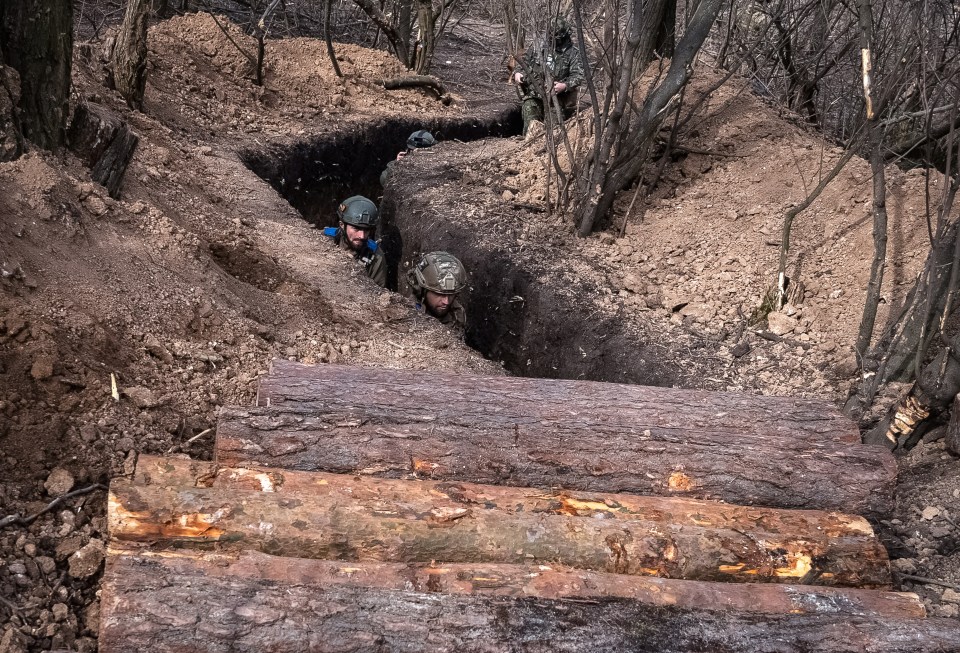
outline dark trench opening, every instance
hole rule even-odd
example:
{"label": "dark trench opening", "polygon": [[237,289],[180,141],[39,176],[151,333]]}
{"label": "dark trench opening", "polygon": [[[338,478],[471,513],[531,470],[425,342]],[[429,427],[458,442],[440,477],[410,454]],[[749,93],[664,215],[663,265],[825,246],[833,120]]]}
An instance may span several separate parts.
{"label": "dark trench opening", "polygon": [[596,380],[669,386],[677,384],[677,370],[649,345],[623,333],[617,319],[596,319],[578,310],[562,287],[545,284],[507,253],[484,246],[482,235],[447,219],[439,229],[418,217],[414,187],[384,199],[379,176],[388,162],[395,159],[411,133],[421,128],[431,131],[440,142],[454,140],[463,142],[518,135],[523,127],[518,108],[510,107],[494,117],[420,120],[414,118],[384,119],[305,142],[268,145],[259,150],[241,153],[247,166],[277,190],[308,221],[319,228],[337,225],[336,209],[339,202],[352,195],[364,195],[380,205],[383,216],[377,235],[388,262],[388,290],[402,290],[403,263],[421,252],[448,250],[462,260],[470,273],[470,290],[461,296],[467,311],[466,344],[518,376]]}

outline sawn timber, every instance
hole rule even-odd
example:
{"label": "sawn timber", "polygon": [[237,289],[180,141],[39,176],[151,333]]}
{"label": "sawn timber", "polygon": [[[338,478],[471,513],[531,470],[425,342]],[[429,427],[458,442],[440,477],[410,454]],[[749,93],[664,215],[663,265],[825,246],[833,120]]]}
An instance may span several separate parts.
{"label": "sawn timber", "polygon": [[253,463],[294,469],[400,478],[414,477],[504,485],[716,499],[743,505],[836,510],[876,517],[887,515],[892,508],[896,461],[884,447],[860,445],[857,427],[827,402],[603,383],[358,368],[333,365],[309,366],[276,360],[270,375],[261,380],[257,408],[224,408],[217,430],[216,459],[223,464]]}
{"label": "sawn timber", "polygon": [[683,499],[614,494],[559,492],[458,483],[398,480],[269,469],[228,468],[188,460],[141,456],[134,479],[114,479],[108,503],[110,535],[116,540],[205,544],[218,543],[282,556],[346,560],[379,560],[389,562],[548,563],[607,572],[700,580],[889,587],[890,575],[886,553],[864,518],[820,511],[788,511]]}
{"label": "sawn timber", "polygon": [[[674,653],[693,651],[807,653],[882,651],[886,653],[920,653],[958,650],[960,622],[950,619],[918,619],[915,607],[899,617],[887,611],[893,605],[911,605],[909,595],[854,590],[729,585],[705,590],[704,598],[725,590],[742,597],[715,611],[709,599],[698,603],[696,589],[670,590],[682,585],[707,586],[711,584],[636,578],[610,579],[623,590],[623,583],[656,583],[648,591],[615,591],[605,595],[589,586],[604,585],[607,575],[522,567],[442,566],[418,569],[379,563],[350,564],[277,558],[245,553],[238,557],[192,552],[111,551],[101,593],[100,653],[274,652],[329,651],[368,651],[462,653],[483,651],[560,652],[624,651]],[[808,599],[792,603],[791,592],[808,593]],[[741,598],[754,591],[753,608]],[[790,604],[797,609],[779,613]],[[858,597],[874,595],[865,603]],[[876,611],[864,605],[883,606]]]}

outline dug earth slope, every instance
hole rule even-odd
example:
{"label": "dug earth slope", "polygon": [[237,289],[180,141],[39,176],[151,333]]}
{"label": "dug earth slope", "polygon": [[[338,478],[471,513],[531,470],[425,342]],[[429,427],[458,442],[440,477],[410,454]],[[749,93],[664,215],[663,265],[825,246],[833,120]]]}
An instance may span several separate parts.
{"label": "dug earth slope", "polygon": [[[389,118],[453,119],[491,110],[489,92],[510,100],[510,88],[490,82],[483,102],[456,93],[476,65],[450,56],[454,103],[446,107],[419,90],[384,91],[376,81],[403,72],[390,55],[349,45],[336,46],[346,78],[334,77],[322,42],[298,38],[268,43],[266,86],[253,86],[247,62],[209,16],[198,14],[166,21],[152,28],[145,112],[130,112],[106,85],[102,42],[77,47],[74,74],[75,97],[120,114],[141,139],[117,202],[90,181],[90,171],[73,155],[32,152],[15,163],[0,164],[0,312],[0,516],[35,514],[54,497],[130,471],[138,453],[177,451],[208,458],[218,406],[250,403],[271,358],[499,374],[503,369],[465,346],[449,331],[416,313],[409,299],[377,288],[274,190],[243,165],[239,152],[315,139]],[[669,183],[623,240],[608,234],[576,241],[564,221],[518,210],[504,195],[537,204],[542,172],[536,142],[488,141],[481,146],[443,142],[421,167],[401,166],[387,199],[400,212],[450,219],[485,248],[498,248],[530,278],[527,287],[552,287],[557,306],[604,318],[607,330],[620,323],[621,349],[640,341],[657,355],[671,384],[840,399],[854,369],[848,349],[861,306],[869,245],[868,180],[863,162],[855,163],[798,225],[796,252],[805,252],[803,279],[811,295],[798,305],[797,327],[779,344],[755,337],[743,324],[769,280],[778,215],[814,178],[820,156],[836,157],[817,140],[734,88],[706,114],[696,145],[749,157],[690,156],[669,169]],[[98,583],[105,533],[103,493],[95,491],[59,506],[31,524],[0,530],[0,598],[0,651],[96,650]],[[960,581],[942,519],[959,513],[955,471],[933,442],[916,461],[938,483],[911,486],[890,529],[896,552],[914,572]],[[892,212],[895,279],[908,280],[921,262],[917,179],[901,174],[903,204]],[[924,596],[936,614],[957,614],[952,597],[932,591]],[[906,284],[894,282],[887,306],[901,299]],[[433,246],[428,234],[409,240],[409,248]],[[737,358],[731,349],[745,338],[752,351]],[[254,49],[244,35],[229,26],[232,38]],[[525,302],[509,302],[499,310],[519,310]],[[406,188],[424,194],[414,206]],[[474,310],[478,325],[491,318]]]}
{"label": "dug earth slope", "polygon": [[[0,517],[34,515],[56,496],[99,483],[132,469],[137,453],[176,450],[209,458],[218,406],[252,402],[258,381],[273,358],[500,374],[502,369],[463,345],[451,331],[416,313],[410,300],[374,286],[346,255],[301,218],[277,192],[244,166],[237,153],[276,139],[315,138],[392,115],[462,116],[470,107],[457,97],[449,108],[418,90],[386,91],[375,81],[401,73],[400,65],[387,54],[348,45],[337,46],[346,79],[334,78],[322,41],[295,39],[271,43],[266,87],[253,86],[244,59],[207,14],[173,19],[151,28],[148,83],[144,113],[130,112],[106,85],[102,43],[80,44],[75,53],[74,84],[77,97],[120,115],[141,138],[117,202],[90,181],[90,172],[74,155],[32,152],[12,163],[0,164],[0,289]],[[0,650],[9,653],[67,648],[88,652],[96,649],[98,583],[105,535],[103,492],[94,491],[48,512],[28,526],[13,525],[0,532],[0,604]],[[234,40],[247,38],[231,27]]]}

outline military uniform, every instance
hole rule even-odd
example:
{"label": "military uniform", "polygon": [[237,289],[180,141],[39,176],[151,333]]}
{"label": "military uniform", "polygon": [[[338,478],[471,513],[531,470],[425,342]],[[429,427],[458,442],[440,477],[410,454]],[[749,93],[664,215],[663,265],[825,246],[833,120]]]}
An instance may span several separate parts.
{"label": "military uniform", "polygon": [[[424,254],[407,273],[408,285],[416,301],[417,310],[434,317],[443,324],[463,332],[466,324],[466,312],[456,296],[466,287],[467,274],[463,264],[455,257],[446,252],[439,251]],[[429,313],[427,302],[427,292],[451,296],[447,313],[441,317]]]}
{"label": "military uniform", "polygon": [[[442,317],[438,317],[434,316],[440,323],[461,331],[465,330],[466,320],[466,314],[465,309],[458,299],[454,299],[450,305],[447,313]],[[428,314],[424,303],[417,301],[416,306],[418,311]]]}
{"label": "military uniform", "polygon": [[385,168],[382,172],[380,176],[380,185],[385,188],[389,177],[397,161],[393,160],[388,162]]}
{"label": "military uniform", "polygon": [[525,76],[519,87],[521,102],[521,113],[523,120],[523,134],[527,133],[530,123],[535,120],[544,121],[544,100],[543,95],[547,72],[551,81],[564,83],[566,88],[557,98],[566,116],[574,111],[577,98],[577,87],[585,81],[584,67],[579,48],[575,47],[569,36],[569,29],[564,21],[558,21],[553,51],[547,53],[541,58],[544,48],[530,49],[522,58],[519,71]]}
{"label": "military uniform", "polygon": [[331,237],[339,247],[352,253],[355,260],[362,264],[367,275],[378,285],[385,288],[387,283],[387,263],[384,255],[377,242],[368,238],[359,252],[355,251],[343,230],[348,226],[368,234],[373,233],[379,221],[379,211],[374,203],[367,198],[359,195],[348,198],[337,207],[337,215],[340,221],[340,227],[325,228],[323,232],[326,236]]}
{"label": "military uniform", "polygon": [[324,229],[325,234],[334,238],[335,244],[354,255],[355,260],[363,264],[366,275],[370,278],[379,286],[385,288],[387,281],[387,266],[385,257],[375,240],[368,239],[362,251],[357,252],[352,249],[341,229],[335,228]]}

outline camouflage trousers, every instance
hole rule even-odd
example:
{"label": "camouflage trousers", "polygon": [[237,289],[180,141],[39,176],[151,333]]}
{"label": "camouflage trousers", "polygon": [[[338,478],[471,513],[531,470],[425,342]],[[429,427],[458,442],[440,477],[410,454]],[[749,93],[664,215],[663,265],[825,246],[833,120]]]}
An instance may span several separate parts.
{"label": "camouflage trousers", "polygon": [[[521,115],[523,122],[523,136],[527,134],[530,124],[534,121],[544,122],[544,104],[542,99],[538,97],[528,97],[522,100],[521,109]],[[557,97],[563,113],[564,120],[573,115],[577,106],[577,95],[576,91],[562,93]]]}

